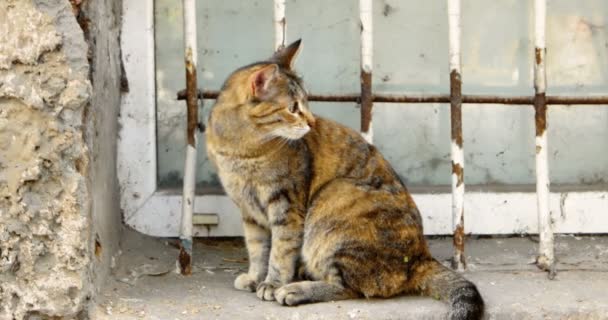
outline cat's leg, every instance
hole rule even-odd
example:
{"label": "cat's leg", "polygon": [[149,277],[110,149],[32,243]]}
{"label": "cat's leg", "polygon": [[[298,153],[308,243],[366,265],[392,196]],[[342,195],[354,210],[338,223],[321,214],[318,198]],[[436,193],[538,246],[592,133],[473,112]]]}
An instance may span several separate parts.
{"label": "cat's leg", "polygon": [[302,242],[303,232],[304,214],[293,210],[289,210],[284,212],[269,210],[269,220],[271,227],[272,241],[269,262],[268,274],[264,282],[258,285],[257,290],[257,295],[260,299],[268,301],[274,300],[274,290],[292,281],[295,274],[296,265],[300,252]]}
{"label": "cat's leg", "polygon": [[275,291],[275,297],[277,302],[283,305],[292,306],[302,304],[315,302],[332,301],[348,299],[356,297],[356,294],[351,290],[344,288],[339,282],[332,283],[324,281],[302,281],[288,284],[280,288]]}
{"label": "cat's leg", "polygon": [[244,215],[243,223],[245,239],[249,258],[249,269],[247,273],[241,274],[237,277],[234,283],[234,287],[237,289],[253,292],[266,276],[267,274],[269,256],[271,240],[269,230],[257,224],[254,219],[249,219]]}

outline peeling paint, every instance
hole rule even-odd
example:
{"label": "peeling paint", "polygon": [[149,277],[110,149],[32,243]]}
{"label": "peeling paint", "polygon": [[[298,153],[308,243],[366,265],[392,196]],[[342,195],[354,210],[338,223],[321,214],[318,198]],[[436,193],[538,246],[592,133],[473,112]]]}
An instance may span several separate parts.
{"label": "peeling paint", "polygon": [[546,117],[547,109],[546,98],[545,93],[537,93],[535,97],[534,105],[535,111],[535,121],[536,135],[537,137],[542,136],[545,131],[547,127],[547,115]]}
{"label": "peeling paint", "polygon": [[464,178],[464,156],[462,130],[462,81],[460,72],[461,70],[461,25],[462,21],[460,0],[448,0],[447,12],[448,16],[449,50],[450,86],[450,112],[451,134],[452,184],[452,213],[454,250],[454,254],[452,262],[452,267],[457,270],[462,271],[466,269],[466,265],[464,251],[464,195],[465,191]]}
{"label": "peeling paint", "polygon": [[535,98],[534,102],[536,135],[535,142],[537,151],[535,156],[536,178],[537,208],[539,232],[539,255],[537,259],[537,266],[541,269],[549,272],[549,279],[553,279],[555,275],[554,240],[553,229],[553,220],[549,205],[550,184],[549,175],[548,149],[547,124],[547,112],[546,89],[547,85],[545,56],[546,52],[546,10],[547,0],[535,0],[534,5],[535,21],[535,35],[534,39],[535,47],[534,85],[535,91]]}
{"label": "peeling paint", "polygon": [[452,268],[459,270],[462,270],[466,268],[466,263],[464,253],[465,234],[464,231],[464,219],[465,218],[461,217],[461,223],[457,225],[454,231],[453,244],[456,250],[452,263]]}
{"label": "peeling paint", "polygon": [[276,51],[280,49],[285,47],[286,43],[286,24],[285,9],[286,5],[285,0],[274,0],[274,6],[273,10],[274,20],[274,50]]}
{"label": "peeling paint", "polygon": [[186,158],[184,168],[184,181],[183,186],[181,224],[180,235],[181,248],[178,260],[178,264],[182,275],[190,275],[192,271],[192,233],[193,225],[192,221],[195,197],[195,185],[197,153],[197,140],[196,131],[198,127],[198,110],[199,104],[198,99],[197,76],[196,67],[198,62],[196,48],[198,48],[197,41],[196,0],[183,0],[184,34],[185,52],[187,107],[187,138],[188,144],[186,148]]}
{"label": "peeling paint", "polygon": [[461,148],[463,144],[462,131],[462,98],[461,94],[462,88],[462,82],[461,77],[459,72],[453,69],[450,74],[450,85],[451,121],[451,136],[453,141]]}
{"label": "peeling paint", "polygon": [[370,143],[372,143],[373,135],[371,131],[373,101],[372,88],[373,51],[373,27],[372,0],[359,0],[359,13],[361,29],[360,39],[360,74],[361,96],[360,94],[361,114],[360,123],[362,136]]}
{"label": "peeling paint", "polygon": [[195,137],[198,120],[198,105],[197,82],[196,68],[194,65],[192,53],[192,49],[188,47],[185,59],[186,67],[186,84],[187,100],[186,98],[187,106],[187,140],[189,145],[195,147]]}
{"label": "peeling paint", "polygon": [[361,133],[368,133],[372,120],[372,106],[373,108],[371,88],[372,84],[371,73],[369,72],[365,72],[362,68],[361,73]]}
{"label": "peeling paint", "polygon": [[546,50],[547,49],[535,48],[535,61],[537,65],[539,65],[543,62],[544,50]]}
{"label": "peeling paint", "polygon": [[463,168],[462,168],[461,164],[457,163],[454,163],[452,160],[452,172],[457,178],[457,184],[456,186],[458,187],[462,185],[464,180]]}

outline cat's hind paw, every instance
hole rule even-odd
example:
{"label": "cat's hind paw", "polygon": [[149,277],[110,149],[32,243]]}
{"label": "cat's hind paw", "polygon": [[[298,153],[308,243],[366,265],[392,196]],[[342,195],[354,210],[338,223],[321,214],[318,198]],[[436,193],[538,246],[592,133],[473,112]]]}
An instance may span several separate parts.
{"label": "cat's hind paw", "polygon": [[253,292],[255,291],[257,287],[257,283],[249,274],[245,273],[244,273],[242,274],[241,274],[236,278],[234,282],[234,286],[236,289],[246,291]]}

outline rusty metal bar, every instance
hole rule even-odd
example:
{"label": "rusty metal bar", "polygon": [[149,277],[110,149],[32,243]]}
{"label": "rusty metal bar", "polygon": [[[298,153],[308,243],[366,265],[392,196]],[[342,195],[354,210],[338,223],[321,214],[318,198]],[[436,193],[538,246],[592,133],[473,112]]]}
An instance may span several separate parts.
{"label": "rusty metal bar", "polygon": [[[372,101],[380,103],[450,103],[450,95],[445,94],[423,95],[401,95],[379,94],[372,94]],[[535,96],[509,96],[487,95],[462,95],[462,103],[467,104],[491,104],[514,105],[534,105]],[[608,96],[546,96],[546,105],[608,105]],[[311,94],[307,96],[309,101],[324,102],[351,102],[360,103],[361,99],[360,94],[349,94],[335,95],[329,94],[325,95]],[[198,95],[199,99],[215,99],[219,96],[219,91],[207,91],[201,92],[200,89]],[[177,93],[177,100],[184,100],[186,96],[186,91],[182,90]]]}
{"label": "rusty metal bar", "polygon": [[197,62],[196,6],[196,0],[183,0],[184,38],[186,81],[187,129],[186,135],[187,140],[182,203],[182,212],[180,232],[180,251],[178,261],[179,272],[184,275],[190,275],[192,271],[192,221],[195,196],[195,187],[197,144],[196,130],[198,126],[198,101],[197,76],[196,72]]}
{"label": "rusty metal bar", "polygon": [[362,136],[371,144],[373,140],[372,115],[373,100],[372,89],[373,48],[373,35],[372,31],[373,27],[372,0],[359,0],[361,36],[360,44],[361,52],[360,74],[361,88],[360,102],[361,106],[360,110],[361,114],[360,123]]}
{"label": "rusty metal bar", "polygon": [[535,97],[534,106],[535,110],[536,142],[535,152],[536,168],[536,186],[539,232],[539,254],[536,261],[538,267],[549,272],[549,278],[553,279],[555,275],[554,240],[552,224],[549,207],[549,188],[550,182],[549,178],[548,157],[547,120],[546,77],[546,65],[545,61],[546,49],[545,37],[546,25],[546,0],[535,0],[535,30],[534,77]]}
{"label": "rusty metal bar", "polygon": [[546,104],[549,105],[597,105],[608,104],[608,96],[587,96],[583,97],[575,96],[546,96]]}
{"label": "rusty metal bar", "polygon": [[462,129],[462,91],[461,68],[461,0],[448,0],[449,53],[450,81],[451,144],[452,176],[452,198],[453,236],[454,254],[452,262],[452,267],[457,270],[462,271],[466,268],[466,264],[464,252],[465,237],[464,222],[464,195],[465,191],[464,176],[464,159]]}

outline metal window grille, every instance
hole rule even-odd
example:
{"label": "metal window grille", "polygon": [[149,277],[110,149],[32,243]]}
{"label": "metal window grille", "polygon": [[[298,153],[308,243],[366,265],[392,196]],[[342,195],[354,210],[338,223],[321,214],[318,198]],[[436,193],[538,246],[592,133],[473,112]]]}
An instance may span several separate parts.
{"label": "metal window grille", "polygon": [[[550,183],[548,174],[547,107],[551,105],[593,105],[608,104],[608,96],[547,96],[545,31],[546,27],[546,0],[535,0],[534,6],[535,24],[534,44],[535,50],[532,56],[534,60],[534,96],[466,95],[462,93],[461,60],[461,0],[447,0],[447,10],[449,41],[450,94],[410,95],[395,95],[373,94],[372,87],[373,45],[372,0],[359,0],[359,10],[361,26],[361,70],[360,74],[361,90],[359,94],[334,95],[308,95],[309,101],[337,102],[355,102],[361,105],[361,134],[369,143],[373,143],[372,110],[373,102],[394,103],[450,103],[451,120],[452,200],[454,259],[453,268],[463,271],[466,267],[464,248],[465,237],[464,228],[464,196],[465,192],[464,171],[464,158],[462,132],[462,103],[484,104],[529,105],[535,108],[536,141],[535,145],[537,208],[540,240],[538,257],[536,262],[539,268],[548,272],[551,279],[555,276],[555,265],[553,233],[549,210],[549,187]],[[196,0],[183,0],[185,53],[187,88],[178,93],[178,99],[186,100],[188,108],[188,122],[187,133],[188,143],[184,182],[183,207],[180,239],[182,244],[179,261],[181,272],[188,275],[191,271],[192,237],[192,213],[194,198],[194,183],[196,156],[196,136],[198,100],[218,98],[218,91],[204,91],[196,88]],[[287,21],[285,15],[285,0],[274,0],[274,50],[278,49],[285,45]]]}

